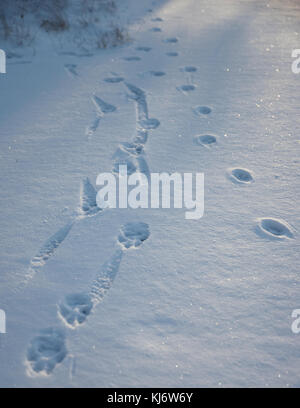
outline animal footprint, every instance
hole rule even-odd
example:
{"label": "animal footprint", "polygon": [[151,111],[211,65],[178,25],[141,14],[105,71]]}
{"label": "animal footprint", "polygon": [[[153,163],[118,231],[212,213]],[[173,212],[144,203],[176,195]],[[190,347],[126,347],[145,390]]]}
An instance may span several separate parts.
{"label": "animal footprint", "polygon": [[249,184],[253,182],[254,180],[249,170],[244,169],[240,168],[232,168],[234,169],[229,169],[228,173],[231,180],[237,183],[242,184]]}
{"label": "animal footprint", "polygon": [[[100,98],[95,95],[92,96],[92,101],[94,104],[96,108],[96,113],[97,117],[94,120],[91,125],[86,128],[86,132],[85,133],[87,137],[91,137],[96,131],[99,126],[101,118],[102,118],[103,114],[110,113],[116,111],[116,107],[112,105],[107,103]],[[111,82],[115,82],[113,80],[117,79],[117,83],[119,78],[115,77],[111,77]]]}
{"label": "animal footprint", "polygon": [[98,212],[102,210],[97,206],[96,197],[97,193],[95,189],[91,183],[90,182],[88,178],[87,178],[82,182],[81,186],[80,195],[80,202],[79,215],[82,216],[92,216],[98,213]]}
{"label": "animal footprint", "polygon": [[149,227],[147,224],[140,222],[131,222],[121,227],[117,242],[121,245],[121,249],[117,249],[111,259],[103,265],[99,273],[93,283],[89,294],[77,293],[66,296],[64,301],[58,305],[58,315],[66,326],[73,329],[84,323],[96,305],[102,301],[105,295],[112,285],[118,272],[123,255],[124,250],[131,248],[138,248],[143,242],[149,238],[150,234]]}
{"label": "animal footprint", "polygon": [[58,315],[66,326],[73,329],[77,328],[79,325],[83,324],[91,313],[93,309],[98,303],[102,301],[106,293],[111,287],[119,269],[119,268],[123,254],[122,250],[118,249],[114,254],[109,261],[104,264],[93,283],[89,293],[77,293],[66,296],[64,301],[58,305]]}
{"label": "animal footprint", "polygon": [[141,124],[142,128],[147,130],[156,129],[160,124],[159,120],[154,118],[147,118],[149,119],[144,119],[140,121],[140,126]]}
{"label": "animal footprint", "polygon": [[145,46],[144,46],[140,46],[135,49],[138,51],[148,52],[153,48]]}
{"label": "animal footprint", "polygon": [[162,18],[158,17],[154,18],[151,20],[154,22],[161,22],[164,20]]}
{"label": "animal footprint", "polygon": [[261,233],[270,238],[281,239],[285,239],[294,238],[291,227],[284,221],[276,219],[270,218],[262,218],[258,220],[258,228]]}
{"label": "animal footprint", "polygon": [[31,268],[31,278],[36,270],[38,268],[44,265],[48,259],[52,256],[54,252],[64,240],[69,233],[74,223],[73,219],[48,239],[36,255],[32,259],[30,264]]}
{"label": "animal footprint", "polygon": [[161,123],[155,118],[149,118],[148,113],[148,109],[145,91],[133,85],[125,82],[125,84],[130,92],[127,96],[134,101],[136,106],[136,134],[133,141],[120,144],[113,157],[114,161],[113,168],[113,172],[117,175],[119,175],[119,168],[122,164],[127,166],[127,173],[130,175],[137,172],[143,173],[148,177],[150,173],[148,165],[144,155],[144,147],[148,137],[148,130],[157,128]]}
{"label": "animal footprint", "polygon": [[[143,153],[144,146],[142,143],[140,144],[133,142],[123,142],[119,147],[118,153],[120,149],[120,151],[122,151],[128,153],[129,153],[132,155],[137,156]],[[114,157],[121,157],[120,156],[120,152],[119,154],[115,153]]]}
{"label": "animal footprint", "polygon": [[208,135],[199,135],[194,137],[194,140],[195,144],[207,147],[209,147],[217,142],[217,140],[215,136],[206,134]]}
{"label": "animal footprint", "polygon": [[198,106],[193,109],[193,110],[196,115],[207,115],[211,113],[212,111],[213,110],[209,107],[205,106]]}
{"label": "animal footprint", "polygon": [[178,41],[179,40],[175,37],[172,37],[168,38],[164,40],[163,41],[163,42],[171,44],[177,43]]}
{"label": "animal footprint", "polygon": [[116,111],[116,107],[108,103],[107,103],[100,98],[95,95],[93,95],[92,100],[97,110],[100,115],[113,112]]}
{"label": "animal footprint", "polygon": [[166,75],[166,73],[162,71],[150,71],[150,74],[153,76],[160,77]]}
{"label": "animal footprint", "polygon": [[75,64],[65,64],[64,66],[68,74],[72,77],[76,77],[78,76],[77,69],[76,71],[77,65]]}
{"label": "animal footprint", "polygon": [[27,359],[26,363],[28,368],[27,373],[32,376],[39,375],[47,375],[51,374],[57,364],[61,363],[67,355],[67,351],[65,343],[65,337],[62,331],[56,328],[49,328],[41,331],[39,335],[32,340],[27,351]]}
{"label": "animal footprint", "polygon": [[140,57],[136,56],[131,56],[127,57],[124,57],[124,60],[127,61],[131,62],[132,61],[140,61],[141,59]]}
{"label": "animal footprint", "polygon": [[74,224],[78,220],[87,216],[92,216],[97,214],[101,209],[97,206],[96,199],[96,191],[90,182],[88,178],[82,182],[80,192],[80,206],[76,215],[75,218],[68,222],[65,226],[60,229],[48,239],[38,252],[31,260],[30,265],[29,272],[26,277],[26,279],[32,279],[33,277],[40,268],[45,265],[48,259],[53,255],[55,251],[62,243],[65,240]]}
{"label": "animal footprint", "polygon": [[179,90],[180,90],[184,92],[190,92],[195,90],[197,88],[195,87],[197,86],[193,85],[189,84],[191,85],[184,85],[180,86]]}
{"label": "animal footprint", "polygon": [[161,28],[157,27],[154,27],[149,30],[152,32],[161,32],[162,31]]}
{"label": "animal footprint", "polygon": [[193,73],[197,71],[197,68],[193,66],[188,66],[184,67],[183,69],[180,69],[184,72],[191,73]]}
{"label": "animal footprint", "polygon": [[97,116],[91,124],[91,125],[86,128],[85,136],[90,137],[95,133],[99,126],[101,118],[100,116]]}
{"label": "animal footprint", "polygon": [[132,222],[134,223],[129,223],[125,225],[121,228],[118,240],[122,247],[126,249],[132,248],[136,248],[141,245],[144,241],[148,239],[150,235],[149,227],[148,224],[141,222]]}
{"label": "animal footprint", "polygon": [[179,55],[178,52],[167,52],[166,55],[170,57],[177,57]]}
{"label": "animal footprint", "polygon": [[108,77],[104,79],[105,82],[110,83],[119,83],[125,80],[123,79],[125,78],[118,76],[114,76],[116,77]]}
{"label": "animal footprint", "polygon": [[102,301],[105,295],[112,285],[119,270],[120,265],[123,255],[123,251],[118,248],[113,255],[110,260],[103,265],[99,273],[93,283],[89,294],[94,306],[95,306]]}
{"label": "animal footprint", "polygon": [[86,320],[91,311],[93,307],[93,304],[89,295],[81,293],[77,293],[73,294],[65,296],[65,301],[58,306],[58,314],[59,316],[67,326],[71,328],[75,328]]}
{"label": "animal footprint", "polygon": [[159,120],[155,118],[149,118],[148,115],[148,109],[145,92],[139,88],[134,85],[128,83],[124,83],[131,92],[132,93],[128,96],[131,98],[136,102],[138,115],[137,122],[138,127],[145,130],[156,129],[160,124]]}

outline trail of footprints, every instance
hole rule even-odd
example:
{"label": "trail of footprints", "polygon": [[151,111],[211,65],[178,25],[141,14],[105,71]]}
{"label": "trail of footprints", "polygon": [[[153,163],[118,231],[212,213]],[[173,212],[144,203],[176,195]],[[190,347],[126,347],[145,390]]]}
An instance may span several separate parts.
{"label": "trail of footprints", "polygon": [[[149,170],[147,162],[145,158],[144,147],[148,138],[148,130],[157,128],[160,122],[154,118],[149,118],[145,92],[133,85],[125,83],[127,87],[132,93],[128,96],[135,101],[136,105],[137,117],[136,134],[132,142],[121,144],[114,155],[114,164],[113,171],[117,173],[120,165],[127,163],[129,175],[137,171],[148,176]],[[30,266],[26,279],[31,279],[44,265],[66,238],[76,222],[85,217],[90,217],[97,214],[101,211],[96,202],[96,191],[88,179],[82,182],[80,197],[80,206],[74,219],[69,221],[46,241],[35,256],[31,259]],[[97,110],[99,117],[99,121],[103,114],[114,112],[116,107],[106,102],[94,94],[92,100]]]}
{"label": "trail of footprints", "polygon": [[[119,164],[128,164],[129,174],[138,171],[147,175],[150,174],[144,153],[144,148],[148,138],[148,130],[157,128],[160,122],[154,118],[149,118],[146,97],[144,91],[129,83],[125,83],[130,92],[129,96],[136,104],[137,117],[136,122],[136,134],[132,142],[124,143],[120,145],[114,156],[114,166],[113,171],[117,172]],[[75,218],[69,221],[46,241],[34,257],[31,259],[30,266],[26,279],[32,278],[39,269],[44,266],[46,262],[54,253],[66,238],[74,225],[77,221],[86,216],[90,216],[95,215],[101,211],[97,206],[95,197],[96,193],[94,188],[87,179],[82,183],[81,194],[81,205],[78,213]],[[99,96],[93,95],[91,99],[94,105],[96,113],[96,117],[87,128],[85,134],[89,137],[93,135],[99,126],[101,119],[104,115],[112,113],[116,111],[116,107],[100,98]],[[116,84],[124,81],[125,79],[112,71],[112,76],[104,79],[106,83]],[[65,68],[70,75],[74,76],[78,76],[76,64],[65,64]],[[137,47],[139,51],[149,52],[151,47]],[[153,71],[152,76],[163,76],[165,73],[158,71]],[[128,57],[127,60],[137,60],[136,58]]]}
{"label": "trail of footprints", "polygon": [[[58,306],[58,315],[66,326],[73,329],[84,323],[98,303],[102,301],[107,291],[110,289],[118,271],[124,251],[133,248],[137,248],[149,237],[150,233],[148,225],[144,223],[128,223],[121,228],[117,242],[119,246],[109,261],[105,263],[96,277],[88,293],[75,293],[67,295],[63,301]],[[51,374],[57,364],[61,363],[67,355],[66,338],[64,332],[59,328],[54,327],[41,330],[39,334],[31,341],[27,351],[26,360],[27,371],[29,375],[47,375]]]}
{"label": "trail of footprints", "polygon": [[148,139],[148,130],[155,129],[160,125],[159,121],[155,118],[149,118],[146,96],[144,91],[132,84],[125,82],[125,84],[129,91],[128,97],[135,102],[136,108],[136,133],[132,141],[120,144],[113,157],[114,161],[113,168],[113,172],[118,175],[120,165],[127,165],[128,174],[132,174],[136,172],[142,173],[148,177],[150,172],[145,157],[145,150],[144,152],[145,145]]}
{"label": "trail of footprints", "polygon": [[[100,269],[89,289],[84,293],[72,293],[65,296],[57,306],[57,312],[60,319],[67,328],[75,329],[84,323],[112,286],[118,272],[124,253],[128,250],[140,247],[150,236],[149,226],[142,222],[131,222],[121,226],[117,240],[115,252],[111,257]],[[125,80],[122,76],[112,73],[112,75],[103,79],[106,83],[113,84],[124,83],[128,91],[128,98],[134,102],[136,110],[136,131],[132,141],[121,143],[113,156],[113,173],[118,174],[120,164],[126,164],[129,174],[136,172],[149,176],[149,170],[145,155],[145,146],[148,139],[148,132],[160,126],[158,119],[149,117],[146,94],[143,90]],[[40,331],[38,335],[32,339],[27,349],[26,360],[27,373],[31,376],[51,374],[56,366],[64,360],[68,353],[65,332],[60,328],[52,327]],[[84,218],[95,216],[103,211],[96,204],[96,191],[87,178],[82,182],[80,194],[80,205],[75,217],[48,239],[31,261],[28,275],[31,279],[37,271],[42,267],[67,237],[75,223]],[[281,220],[270,218],[261,218],[257,220],[256,232],[263,236],[273,239],[290,239],[294,237],[292,229],[287,223]],[[97,95],[93,95],[92,99],[96,112],[96,118],[86,130],[86,135],[91,136],[95,133],[103,116],[115,112],[117,107],[106,102]],[[249,170],[242,168],[232,168],[227,170],[227,174],[230,180],[237,184],[246,186],[254,183],[254,178]],[[187,83],[177,88],[184,93],[188,93],[196,89],[193,76],[197,72],[197,68],[193,66],[186,66],[180,70],[186,75]],[[217,144],[217,137],[210,134],[202,134],[194,137],[194,144],[210,149]],[[212,109],[208,106],[200,105],[193,108],[194,115],[201,116],[211,115]],[[73,78],[78,76],[76,64],[66,64],[65,69]],[[162,41],[167,44],[178,44],[178,37],[170,37]],[[145,46],[138,46],[134,50],[147,53],[151,51],[151,47]],[[140,57],[134,55],[123,58],[127,62],[140,61]],[[153,77],[164,77],[165,71],[149,71]],[[169,51],[165,54],[170,57],[176,57],[180,54],[176,51]],[[161,32],[161,27],[152,27],[151,32]],[[157,22],[163,22],[161,18],[157,17],[151,20]]]}
{"label": "trail of footprints", "polygon": [[[257,220],[257,224],[255,230],[260,236],[275,240],[289,239],[293,239],[294,235],[292,227],[285,221],[273,218],[261,218]],[[229,178],[233,183],[246,186],[254,183],[254,177],[250,170],[244,168],[235,168],[231,168],[226,171]],[[215,135],[206,134],[194,136],[194,144],[208,148],[210,148],[218,143]],[[198,116],[203,116],[211,114],[212,110],[209,106],[196,106],[193,110],[194,114]],[[186,72],[196,72],[189,70]]]}
{"label": "trail of footprints", "polygon": [[55,251],[61,244],[65,240],[75,223],[82,219],[86,217],[90,217],[95,215],[102,211],[97,205],[96,200],[96,191],[87,177],[81,184],[80,193],[80,204],[75,216],[75,217],[67,222],[66,225],[61,228],[47,240],[37,253],[31,260],[29,270],[26,279],[31,279],[45,264],[49,258],[53,255]]}
{"label": "trail of footprints", "polygon": [[85,321],[97,304],[102,301],[106,293],[111,287],[118,272],[123,255],[126,250],[139,247],[142,243],[148,239],[150,235],[149,227],[146,223],[138,222],[133,223],[129,223],[121,227],[117,241],[118,247],[112,257],[103,265],[95,279],[88,293],[75,293],[67,296],[58,306],[58,314],[66,326],[74,329]]}
{"label": "trail of footprints", "polygon": [[[58,305],[58,316],[67,327],[74,329],[85,322],[87,318],[95,308],[97,304],[101,302],[106,293],[111,287],[117,274],[124,252],[132,248],[138,248],[150,235],[149,227],[146,223],[139,222],[135,223],[129,223],[121,227],[117,241],[117,247],[112,257],[103,265],[87,293],[75,293],[67,295]],[[114,155],[114,166],[113,171],[117,172],[120,164],[128,164],[129,173],[137,171],[149,175],[149,170],[144,154],[144,147],[148,138],[148,131],[159,127],[159,120],[149,117],[146,96],[144,91],[132,84],[125,83],[129,92],[128,97],[136,104],[136,133],[132,142],[121,144]],[[31,341],[27,350],[26,359],[27,373],[32,376],[39,375],[50,375],[57,364],[61,363],[67,355],[66,340],[64,332],[59,328],[52,327],[43,330]],[[46,241],[36,256],[32,259],[30,267],[31,277],[42,267],[68,235],[74,223],[83,218],[93,216],[102,211],[96,204],[96,191],[87,178],[82,184],[80,198],[80,205],[77,216]],[[96,109],[97,117],[86,133],[90,134],[96,130],[103,115],[115,111],[116,107],[106,102],[94,94],[92,100]],[[104,80],[109,83],[119,83],[125,79],[114,75]]]}
{"label": "trail of footprints", "polygon": [[[94,309],[103,299],[105,295],[112,285],[119,269],[124,252],[130,249],[139,247],[145,241],[149,238],[150,232],[148,224],[141,222],[131,222],[121,227],[117,241],[118,247],[112,257],[103,265],[87,293],[75,293],[67,295],[58,306],[58,315],[64,324],[69,328],[74,329],[83,324]],[[51,327],[40,331],[38,335],[32,339],[28,348],[26,358],[27,373],[32,376],[39,375],[47,375],[51,374],[57,364],[61,363],[67,355],[66,338],[64,331],[56,327]]]}
{"label": "trail of footprints", "polygon": [[[273,218],[261,218],[257,220],[257,224],[255,229],[258,234],[264,237],[277,240],[288,239],[294,238],[293,228],[285,221]],[[254,178],[250,170],[242,168],[232,168],[227,170],[227,174],[233,183],[246,186],[254,183]],[[198,71],[195,66],[186,66],[180,70],[188,74],[187,83],[177,88],[184,93],[188,93],[195,90],[197,88],[193,83],[193,74]],[[210,149],[217,144],[217,138],[215,135],[207,134],[197,135],[193,137],[194,144]],[[212,108],[204,105],[200,105],[193,108],[193,111],[195,115],[203,117],[212,114]],[[176,37],[165,39],[164,42],[176,44],[179,41]],[[176,52],[170,52],[166,55],[173,56],[178,56]]]}

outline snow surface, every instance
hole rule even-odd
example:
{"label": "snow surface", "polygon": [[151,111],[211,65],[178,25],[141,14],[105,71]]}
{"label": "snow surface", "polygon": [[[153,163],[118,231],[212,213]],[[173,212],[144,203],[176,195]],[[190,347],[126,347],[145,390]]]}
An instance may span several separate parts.
{"label": "snow surface", "polygon": [[[30,64],[9,62],[6,75],[0,77],[1,164],[0,307],[7,315],[7,334],[0,334],[0,386],[33,387],[197,387],[260,386],[298,387],[300,383],[300,337],[291,331],[291,312],[299,307],[299,133],[300,129],[298,84],[300,77],[291,72],[291,50],[299,47],[300,3],[295,0],[173,0],[167,1],[129,0],[118,3],[121,15],[127,19],[132,42],[126,46],[98,52],[91,56],[59,55],[50,46],[40,50]],[[205,214],[201,220],[185,220],[184,209],[100,210],[95,206],[94,187],[98,173],[112,171],[120,161],[144,172],[205,172]]]}

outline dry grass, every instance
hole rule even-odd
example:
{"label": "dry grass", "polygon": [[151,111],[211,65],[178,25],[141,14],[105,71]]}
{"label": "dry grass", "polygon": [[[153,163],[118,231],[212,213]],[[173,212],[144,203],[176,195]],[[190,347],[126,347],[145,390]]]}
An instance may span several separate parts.
{"label": "dry grass", "polygon": [[125,43],[129,38],[124,28],[114,23],[113,17],[116,12],[117,8],[114,0],[77,0],[78,13],[70,12],[71,8],[75,5],[75,0],[11,0],[5,4],[0,3],[0,40],[8,41],[14,46],[19,47],[32,45],[39,30],[58,35],[64,32],[68,32],[69,42],[73,41],[76,46],[87,48],[106,48]]}

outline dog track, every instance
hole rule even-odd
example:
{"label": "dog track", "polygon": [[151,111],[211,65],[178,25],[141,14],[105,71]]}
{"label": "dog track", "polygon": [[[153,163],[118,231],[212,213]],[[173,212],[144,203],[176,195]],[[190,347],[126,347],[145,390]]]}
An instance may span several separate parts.
{"label": "dog track", "polygon": [[118,241],[124,249],[136,248],[140,246],[143,242],[149,238],[150,234],[149,228],[148,224],[141,222],[131,222],[121,227],[120,232],[118,237]]}
{"label": "dog track", "polygon": [[32,340],[28,348],[26,357],[27,373],[30,376],[46,376],[51,374],[55,367],[63,361],[67,355],[67,350],[65,342],[65,335],[59,328],[48,328],[40,331],[42,332]]}
{"label": "dog track", "polygon": [[93,282],[90,290],[88,294],[84,293],[75,293],[66,296],[63,302],[58,305],[58,315],[67,327],[74,329],[83,324],[95,308],[103,299],[105,295],[112,286],[118,272],[125,249],[126,250],[140,247],[143,242],[149,238],[150,233],[148,224],[140,222],[131,222],[121,227],[117,241],[120,246],[109,260],[102,267],[96,278]]}
{"label": "dog track", "polygon": [[64,301],[58,305],[58,314],[61,319],[67,327],[74,329],[85,321],[88,315],[90,314],[93,307],[93,304],[89,295],[82,293],[75,293],[66,296]]}

